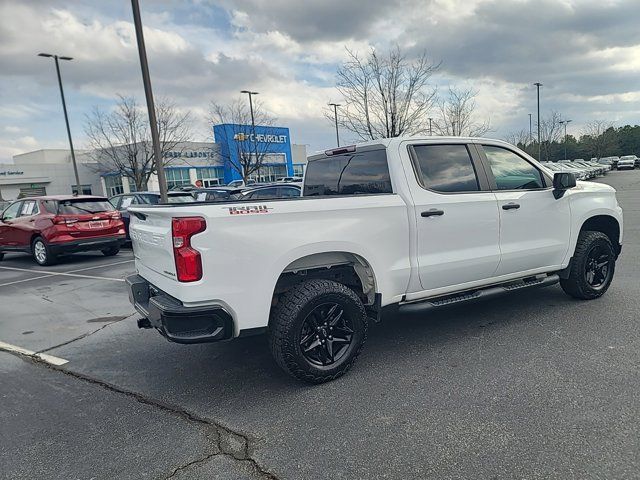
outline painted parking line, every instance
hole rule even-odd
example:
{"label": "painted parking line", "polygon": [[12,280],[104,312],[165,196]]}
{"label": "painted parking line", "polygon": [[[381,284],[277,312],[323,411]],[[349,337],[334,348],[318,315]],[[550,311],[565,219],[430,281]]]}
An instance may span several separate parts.
{"label": "painted parking line", "polygon": [[[0,266],[0,269],[24,272],[29,272],[45,274],[42,278],[50,276],[65,276],[81,278],[103,280],[120,282],[124,282],[125,280],[120,278],[116,278],[95,276],[78,274],[66,272],[53,272],[41,270],[28,269],[24,269],[15,267],[10,267]],[[14,282],[9,282],[4,284],[0,284],[0,286],[5,286],[24,281],[26,280],[21,280]],[[34,280],[39,277],[31,279],[26,279],[29,280]],[[77,270],[82,271],[83,269]]]}
{"label": "painted parking line", "polygon": [[68,363],[68,360],[57,357],[43,353],[39,353],[17,346],[13,345],[0,341],[0,350],[10,352],[16,353],[38,359],[55,366],[60,366]]}

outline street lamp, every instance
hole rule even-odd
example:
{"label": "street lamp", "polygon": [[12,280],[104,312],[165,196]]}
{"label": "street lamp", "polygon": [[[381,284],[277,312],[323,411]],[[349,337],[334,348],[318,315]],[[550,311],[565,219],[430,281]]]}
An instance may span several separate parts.
{"label": "street lamp", "polygon": [[429,123],[429,134],[430,136],[434,135],[432,133],[432,122],[433,118],[432,117],[428,117]]}
{"label": "street lamp", "polygon": [[339,135],[338,124],[338,120],[337,107],[341,106],[341,104],[333,103],[328,103],[329,106],[333,106],[334,110],[335,125],[336,135],[337,145],[339,148],[340,144]]}
{"label": "street lamp", "polygon": [[71,61],[74,58],[66,56],[59,56],[55,54],[43,53],[39,53],[38,56],[48,58],[53,58],[55,63],[62,103],[68,139],[70,147],[72,162],[75,176],[76,186],[76,195],[81,194],[81,189],[77,165],[75,155],[69,124],[65,99],[59,65],[59,60]]}
{"label": "street lamp", "polygon": [[568,120],[562,120],[558,122],[562,125],[564,124],[564,159],[567,160],[567,126],[572,120],[570,119],[566,119]]}
{"label": "street lamp", "polygon": [[544,85],[543,84],[539,82],[535,82],[534,84],[537,88],[537,126],[538,148],[538,161],[541,161],[541,149],[540,126],[540,87]]}
{"label": "street lamp", "polygon": [[167,185],[161,152],[158,128],[148,64],[142,26],[140,11],[138,0],[131,0],[136,34],[138,51],[140,60],[143,82],[150,125],[154,155],[155,164],[159,186],[161,203],[168,203],[167,192]]}
{"label": "street lamp", "polygon": [[249,100],[250,111],[251,119],[252,131],[254,147],[255,154],[255,158],[256,166],[258,163],[258,157],[256,137],[255,126],[255,120],[252,99],[252,95],[257,95],[260,93],[258,92],[246,90],[242,90],[240,93],[248,94]]}

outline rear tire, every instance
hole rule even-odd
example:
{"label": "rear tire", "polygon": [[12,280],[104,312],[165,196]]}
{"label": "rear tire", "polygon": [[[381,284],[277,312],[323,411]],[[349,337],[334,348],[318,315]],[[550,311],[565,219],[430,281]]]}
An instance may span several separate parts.
{"label": "rear tire", "polygon": [[600,297],[608,290],[614,275],[616,254],[612,244],[608,236],[601,232],[595,231],[583,231],[579,235],[568,278],[560,280],[561,287],[566,293],[574,298],[588,300]]}
{"label": "rear tire", "polygon": [[113,247],[106,249],[102,250],[103,255],[108,257],[117,255],[119,253],[120,249],[119,247]]}
{"label": "rear tire", "polygon": [[51,251],[49,247],[44,240],[40,237],[36,237],[32,243],[32,254],[34,259],[39,265],[44,266],[52,265],[56,263],[57,259],[55,255]]}
{"label": "rear tire", "polygon": [[311,280],[295,286],[283,295],[272,311],[269,327],[269,347],[276,361],[283,370],[298,379],[312,383],[321,383],[336,379],[345,373],[351,368],[365,343],[368,323],[364,305],[354,291],[342,284],[327,280]]}
{"label": "rear tire", "polygon": [[4,258],[5,253],[4,255],[4,253],[0,252],[0,260],[1,262]]}

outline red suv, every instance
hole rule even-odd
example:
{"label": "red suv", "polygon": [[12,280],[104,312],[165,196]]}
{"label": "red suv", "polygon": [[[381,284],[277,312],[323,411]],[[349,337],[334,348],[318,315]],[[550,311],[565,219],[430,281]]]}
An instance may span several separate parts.
{"label": "red suv", "polygon": [[101,250],[105,256],[116,255],[125,240],[124,225],[119,212],[104,197],[86,196],[43,196],[23,199],[12,203],[3,211],[0,220],[0,261],[6,252],[19,251],[31,253],[39,265],[50,265],[55,263],[57,255],[68,253],[93,250]]}

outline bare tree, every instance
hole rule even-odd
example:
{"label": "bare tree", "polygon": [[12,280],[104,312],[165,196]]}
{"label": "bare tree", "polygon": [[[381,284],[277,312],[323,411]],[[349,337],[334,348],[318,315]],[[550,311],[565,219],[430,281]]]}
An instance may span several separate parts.
{"label": "bare tree", "polygon": [[592,157],[602,158],[606,152],[610,151],[615,145],[616,139],[616,134],[613,122],[604,120],[596,120],[587,123],[583,128],[581,141],[583,142],[590,153]]}
{"label": "bare tree", "polygon": [[475,98],[479,95],[477,91],[471,88],[463,89],[459,89],[455,87],[449,87],[448,97],[441,99],[438,103],[438,117],[435,122],[436,131],[441,135],[450,136],[471,136],[469,137],[481,136],[491,130],[489,118],[481,122],[476,120],[476,103]]}
{"label": "bare tree", "polygon": [[527,147],[529,143],[531,143],[530,135],[528,130],[522,129],[517,131],[511,132],[505,136],[505,141],[514,145],[518,146],[519,148],[523,148]]}
{"label": "bare tree", "polygon": [[562,142],[564,135],[564,131],[561,123],[562,117],[557,111],[552,111],[548,117],[541,119],[540,124],[540,135],[542,159],[544,161],[550,161],[552,156],[551,148],[553,144]]}
{"label": "bare tree", "polygon": [[[155,173],[154,155],[147,115],[134,98],[120,96],[114,111],[107,112],[97,107],[86,117],[85,128],[91,157],[96,163],[96,169],[101,173],[117,173],[131,179],[139,191],[145,189],[151,175]],[[191,113],[179,113],[174,103],[161,99],[156,102],[156,110],[161,151],[163,156],[163,161],[166,165],[170,160],[165,157],[167,152],[175,150],[180,143],[189,141],[191,137]]]}
{"label": "bare tree", "polygon": [[254,138],[251,129],[252,118],[248,103],[242,99],[237,99],[226,105],[210,102],[208,121],[209,125],[228,124],[232,126],[230,134],[232,138],[224,139],[216,138],[217,143],[225,141],[232,148],[236,148],[235,152],[238,159],[238,163],[232,161],[230,152],[221,152],[224,162],[237,172],[245,182],[253,175],[259,172],[264,163],[272,157],[271,146],[275,140],[275,128],[273,134],[269,132],[269,127],[273,127],[277,119],[266,111],[260,102],[254,102],[253,107],[253,119],[256,126],[267,127],[267,133]]}
{"label": "bare tree", "polygon": [[[337,69],[336,87],[344,99],[338,122],[341,127],[354,133],[362,140],[395,137],[428,131],[427,118],[435,100],[436,89],[428,84],[430,79],[441,65],[432,63],[425,54],[410,62],[397,46],[384,55],[373,49],[364,58],[347,48],[348,59]],[[333,123],[334,119],[333,112],[326,109],[325,116]]]}

